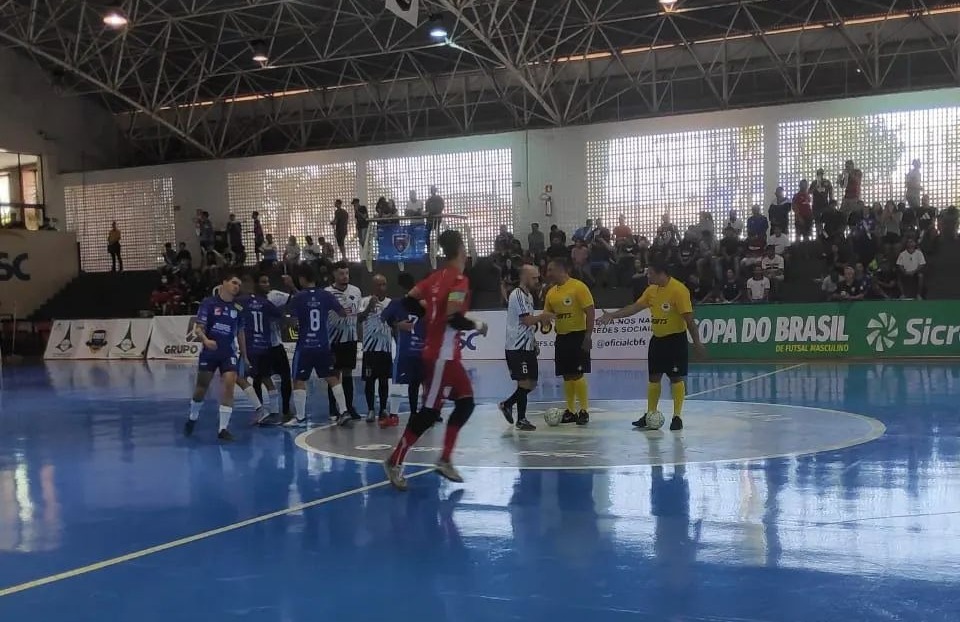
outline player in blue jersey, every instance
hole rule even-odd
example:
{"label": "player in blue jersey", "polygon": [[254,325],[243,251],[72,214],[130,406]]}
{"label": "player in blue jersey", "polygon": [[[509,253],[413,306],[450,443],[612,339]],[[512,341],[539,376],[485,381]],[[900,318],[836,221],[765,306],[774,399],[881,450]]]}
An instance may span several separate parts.
{"label": "player in blue jersey", "polygon": [[246,375],[252,379],[253,387],[243,388],[244,392],[253,391],[256,398],[261,385],[266,386],[268,401],[270,406],[269,413],[262,407],[258,412],[257,425],[280,424],[280,394],[276,392],[272,378],[275,355],[272,349],[275,341],[280,341],[279,324],[283,316],[283,311],[268,298],[271,287],[269,276],[265,273],[258,273],[254,284],[252,277],[244,276],[244,288],[249,288],[250,294],[241,299],[242,311],[241,316],[246,342],[249,365],[246,369]]}
{"label": "player in blue jersey", "polygon": [[[382,318],[381,314],[392,301],[386,296],[387,282],[383,275],[377,274],[372,277],[371,296],[363,299],[360,306],[361,310],[357,318],[360,331],[363,354],[361,374],[365,384],[364,390],[368,413],[366,421],[371,424],[379,419],[381,426],[388,423],[388,409],[389,387],[392,367],[391,350],[393,339],[391,328]],[[374,392],[377,384],[380,408],[379,414],[374,409]]]}
{"label": "player in blue jersey", "polygon": [[293,297],[288,306],[298,325],[298,339],[294,356],[293,369],[294,382],[293,386],[294,418],[284,424],[288,427],[304,426],[307,421],[306,408],[307,382],[313,373],[326,380],[334,399],[336,412],[331,412],[331,419],[342,425],[349,425],[350,417],[339,373],[336,368],[328,331],[328,324],[332,313],[343,318],[348,314],[332,294],[317,286],[317,280],[313,269],[302,265],[299,277],[302,290]]}
{"label": "player in blue jersey", "polygon": [[226,270],[218,293],[206,299],[201,303],[196,319],[195,330],[203,345],[203,349],[199,355],[197,379],[190,406],[189,417],[184,428],[184,435],[191,436],[200,414],[200,410],[214,373],[219,370],[223,387],[219,409],[219,427],[218,438],[222,441],[232,441],[233,437],[228,429],[233,409],[234,391],[240,359],[246,357],[246,345],[240,315],[242,309],[236,300],[242,283],[233,271]]}
{"label": "player in blue jersey", "polygon": [[[421,321],[423,314],[418,315],[410,313],[405,307],[403,299],[397,299],[392,301],[381,314],[381,319],[394,329],[396,337],[396,354],[393,370],[393,383],[398,384],[407,384],[408,398],[411,415],[418,410],[420,389],[423,378],[422,352],[425,338],[425,323]],[[400,289],[405,292],[410,291],[416,284],[414,277],[407,273],[401,273],[398,278]],[[391,427],[399,425],[398,406],[392,406],[389,410],[390,414],[386,422],[381,421],[381,427]]]}

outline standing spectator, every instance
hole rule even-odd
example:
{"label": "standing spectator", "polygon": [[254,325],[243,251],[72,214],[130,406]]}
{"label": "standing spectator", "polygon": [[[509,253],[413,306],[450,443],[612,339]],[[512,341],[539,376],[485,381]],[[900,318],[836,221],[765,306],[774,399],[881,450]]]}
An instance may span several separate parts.
{"label": "standing spectator", "polygon": [[804,241],[809,241],[812,232],[813,224],[813,200],[809,190],[810,183],[806,180],[801,180],[799,186],[798,192],[793,196],[792,207],[794,214],[795,224],[797,236]]}
{"label": "standing spectator", "polygon": [[263,228],[259,216],[259,212],[255,211],[252,214],[254,237],[254,245],[256,261],[259,263],[261,256],[261,247],[264,243],[265,239]]}
{"label": "standing spectator", "polygon": [[200,218],[198,224],[198,239],[201,249],[205,253],[213,248],[215,235],[213,225],[208,211],[201,211]]}
{"label": "standing spectator", "polygon": [[590,245],[589,256],[589,265],[590,277],[593,282],[598,283],[605,287],[607,286],[607,274],[614,257],[614,248],[608,240],[608,236],[600,235],[595,235]]}
{"label": "standing spectator", "polygon": [[776,254],[776,248],[773,244],[769,244],[766,248],[766,253],[761,262],[761,268],[765,277],[767,278],[770,284],[770,288],[774,296],[778,295],[785,278],[785,262],[783,256]]}
{"label": "standing spectator", "polygon": [[592,234],[588,240],[590,243],[594,237],[602,237],[609,243],[611,240],[611,233],[609,229],[605,226],[600,218],[597,218],[595,222],[595,228]]}
{"label": "standing spectator", "polygon": [[121,254],[121,233],[117,225],[116,221],[113,221],[110,229],[108,233],[108,252],[111,258],[111,272],[123,271],[123,262]]}
{"label": "standing spectator", "polygon": [[180,272],[189,273],[192,269],[192,253],[189,251],[185,242],[180,242],[177,254],[175,260]]}
{"label": "standing spectator", "polygon": [[844,268],[843,277],[837,285],[837,291],[831,296],[832,300],[839,301],[856,301],[863,300],[865,296],[865,290],[863,282],[855,278],[855,269],[849,265]]}
{"label": "standing spectator", "polygon": [[567,240],[567,234],[562,230],[554,223],[550,228],[550,232],[549,236],[550,244],[553,245],[554,238],[559,239],[561,245],[566,246]]}
{"label": "standing spectator", "polygon": [[595,230],[593,220],[588,218],[585,222],[584,226],[577,229],[573,234],[572,240],[574,243],[581,242],[588,242],[592,239],[592,235]]}
{"label": "standing spectator", "polygon": [[635,264],[640,257],[640,247],[638,241],[632,236],[617,240],[615,247],[615,259],[617,264],[616,275],[618,285],[628,285],[633,274]]}
{"label": "standing spectator", "polygon": [[619,244],[621,240],[624,240],[628,238],[633,238],[633,233],[630,227],[626,223],[624,215],[620,215],[618,219],[618,224],[613,231],[613,235],[615,244]]}
{"label": "standing spectator", "polygon": [[369,215],[367,206],[360,204],[360,198],[354,198],[352,201],[357,236],[361,248],[366,246],[367,235],[369,227]]}
{"label": "standing spectator", "polygon": [[551,238],[551,243],[546,252],[547,258],[551,260],[558,259],[568,259],[571,255],[570,251],[563,242],[561,237],[558,235],[553,235]]}
{"label": "standing spectator", "polygon": [[349,216],[347,212],[343,207],[342,200],[338,199],[335,202],[335,209],[333,218],[330,224],[333,228],[336,243],[340,253],[340,257],[342,261],[346,260],[345,242],[347,234]]}
{"label": "standing spectator", "polygon": [[905,197],[907,204],[911,207],[915,208],[920,205],[923,188],[921,168],[921,161],[915,158],[912,162],[910,171],[907,174],[905,180]]}
{"label": "standing spectator", "polygon": [[742,298],[744,293],[736,274],[733,269],[726,269],[725,278],[720,290],[719,302],[728,303],[738,303]]}
{"label": "standing spectator", "polygon": [[276,263],[278,259],[278,251],[273,238],[273,234],[266,234],[264,243],[261,245],[262,261],[268,265],[272,265]]}
{"label": "standing spectator", "polygon": [[583,280],[589,281],[589,271],[587,268],[589,257],[589,248],[583,240],[577,240],[570,252],[571,257],[575,274]]}
{"label": "standing spectator", "polygon": [[242,228],[241,223],[237,220],[235,215],[231,213],[228,218],[228,221],[226,229],[228,244],[237,265],[243,265],[245,262],[245,248],[243,243]]}
{"label": "standing spectator", "polygon": [[813,217],[813,221],[816,227],[817,236],[823,235],[823,215],[827,210],[830,203],[834,200],[833,193],[833,185],[825,176],[824,170],[821,168],[816,171],[815,178],[810,188],[812,199]]}
{"label": "standing spectator", "polygon": [[839,209],[837,202],[833,200],[828,205],[822,216],[822,224],[823,234],[827,239],[832,240],[839,237],[842,238],[845,232],[847,222],[843,214]]}
{"label": "standing spectator", "polygon": [[719,255],[717,263],[718,274],[717,275],[719,281],[722,273],[732,271],[739,280],[741,245],[737,230],[732,227],[727,227],[724,231],[724,236],[719,245]]}
{"label": "standing spectator", "polygon": [[445,201],[440,195],[436,186],[431,186],[429,190],[430,194],[425,203],[425,210],[428,220],[428,232],[433,230],[440,231],[445,205]]}
{"label": "standing spectator", "polygon": [[916,241],[912,238],[907,238],[906,247],[897,258],[897,265],[899,273],[898,285],[903,296],[916,298],[918,300],[922,300],[924,288],[924,270],[926,263],[923,252],[917,248]]}
{"label": "standing spectator", "polygon": [[931,206],[929,195],[923,195],[919,208],[916,209],[917,219],[917,229],[922,240],[923,236],[931,229],[936,222],[936,210]]}
{"label": "standing spectator", "polygon": [[764,243],[769,227],[769,220],[761,214],[761,209],[759,205],[754,205],[752,209],[752,215],[748,218],[747,225],[747,237],[760,238]]}
{"label": "standing spectator", "polygon": [[863,174],[861,170],[857,168],[853,160],[847,160],[844,166],[844,170],[840,177],[838,184],[840,188],[844,189],[844,194],[843,201],[839,207],[845,219],[849,217],[850,213],[858,208],[861,200],[861,191]]}
{"label": "standing spectator", "polygon": [[729,213],[728,219],[724,226],[724,235],[726,235],[726,229],[734,229],[736,236],[738,240],[742,235],[744,225],[743,221],[739,219],[738,212],[732,209]]}
{"label": "standing spectator", "polygon": [[[709,280],[712,282],[715,276],[719,282],[719,270],[718,245],[715,241],[713,232],[707,229],[701,229],[701,236],[698,243],[697,254],[698,271],[702,274],[710,276]],[[708,279],[702,279],[703,282]]]}
{"label": "standing spectator", "polygon": [[409,218],[422,218],[424,215],[424,207],[423,202],[418,199],[416,190],[411,190],[409,193],[409,198],[405,210],[404,215]]}
{"label": "standing spectator", "polygon": [[661,216],[661,224],[657,231],[654,245],[658,247],[669,248],[675,247],[679,245],[680,237],[677,227],[671,222],[669,214],[666,213]]}
{"label": "standing spectator", "polygon": [[790,243],[788,236],[783,231],[778,224],[772,226],[772,234],[767,237],[766,244],[774,246],[776,254],[779,256],[784,256]]}
{"label": "standing spectator", "polygon": [[505,224],[501,224],[499,232],[495,239],[495,250],[498,252],[511,252],[513,245],[514,237]]}
{"label": "standing spectator", "polygon": [[164,259],[164,272],[173,273],[177,271],[177,253],[173,248],[172,243],[168,242],[164,245],[163,261]]}
{"label": "standing spectator", "polygon": [[785,190],[781,187],[777,187],[775,193],[775,201],[768,207],[769,224],[772,227],[780,226],[781,231],[787,231],[789,227],[789,217],[792,207],[791,203],[786,197]]}
{"label": "standing spectator", "polygon": [[896,204],[892,201],[888,201],[883,208],[880,214],[877,225],[877,237],[885,244],[895,244],[900,241],[903,212],[897,208]]}
{"label": "standing spectator", "polygon": [[746,288],[748,296],[748,301],[752,303],[763,303],[769,301],[770,289],[770,281],[764,274],[761,266],[758,264],[753,266],[753,277],[746,282]]}
{"label": "standing spectator", "polygon": [[528,249],[535,258],[538,257],[544,253],[546,249],[546,245],[544,235],[540,229],[538,223],[531,223],[531,231],[528,235]]}

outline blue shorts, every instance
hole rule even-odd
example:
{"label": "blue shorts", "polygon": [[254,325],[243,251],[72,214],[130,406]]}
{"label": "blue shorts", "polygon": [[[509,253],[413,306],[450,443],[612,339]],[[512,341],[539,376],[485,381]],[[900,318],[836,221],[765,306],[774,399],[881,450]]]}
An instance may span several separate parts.
{"label": "blue shorts", "polygon": [[328,350],[322,350],[302,349],[299,347],[295,350],[292,368],[293,368],[293,378],[298,381],[305,381],[309,379],[314,372],[320,378],[326,378],[336,376],[334,357],[332,352]]}
{"label": "blue shorts", "polygon": [[393,375],[393,382],[397,384],[423,384],[423,365],[422,358],[418,355],[398,357],[394,362]]}
{"label": "blue shorts", "polygon": [[204,349],[199,356],[198,365],[198,370],[202,372],[209,372],[213,373],[218,371],[222,374],[230,372],[237,372],[241,363],[238,356],[235,352],[224,352],[212,351]]}

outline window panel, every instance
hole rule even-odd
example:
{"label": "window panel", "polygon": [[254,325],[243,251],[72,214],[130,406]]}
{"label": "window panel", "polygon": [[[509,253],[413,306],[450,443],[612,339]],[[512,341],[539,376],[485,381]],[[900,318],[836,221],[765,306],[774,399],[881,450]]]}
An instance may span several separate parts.
{"label": "window panel", "polygon": [[65,187],[66,226],[68,230],[75,232],[80,245],[82,270],[90,272],[107,271],[112,267],[107,249],[107,237],[112,221],[116,221],[122,236],[121,243],[124,268],[128,270],[154,270],[161,262],[165,242],[176,243],[175,221],[173,208],[174,192],[173,178],[166,177],[147,180],[69,186]]}
{"label": "window panel", "polygon": [[[711,211],[718,228],[724,222],[730,209],[737,209],[745,219],[752,205],[763,202],[763,129],[759,125],[678,133],[627,137],[586,143],[587,217],[602,219],[605,225],[612,228],[622,214],[636,234],[651,237],[660,225],[662,215],[666,212],[681,231],[698,221],[700,211]],[[564,223],[566,227],[579,228],[584,223]]]}
{"label": "window panel", "polygon": [[[457,214],[466,216],[471,229],[477,252],[482,255],[491,253],[501,223],[513,227],[512,152],[509,148],[479,151],[371,160],[367,165],[367,203],[373,216],[373,208],[380,196],[395,200],[399,211],[403,213],[411,190],[415,190],[419,199],[424,202],[429,195],[429,186],[437,186],[439,194],[445,199],[445,214]],[[458,230],[463,221],[450,219],[444,225]]]}
{"label": "window panel", "polygon": [[356,195],[357,172],[355,162],[342,162],[337,164],[313,165],[232,173],[228,174],[228,191],[230,210],[242,224],[248,265],[255,262],[252,216],[253,211],[259,212],[264,234],[272,234],[281,256],[289,236],[295,236],[301,247],[305,245],[304,238],[307,234],[315,239],[322,237],[335,245],[332,225],[335,199],[341,199],[350,216],[350,223],[346,247],[348,259],[359,260],[359,244],[356,236],[351,201]]}
{"label": "window panel", "polygon": [[779,156],[780,183],[790,195],[795,192],[799,179],[813,179],[817,168],[823,168],[828,178],[836,182],[846,160],[852,159],[863,172],[862,199],[867,203],[903,200],[905,195],[905,178],[913,159],[921,159],[924,189],[931,197],[931,204],[939,209],[957,203],[960,198],[960,169],[958,163],[960,152],[960,107],[943,108],[814,120],[799,120],[781,123],[779,127]]}

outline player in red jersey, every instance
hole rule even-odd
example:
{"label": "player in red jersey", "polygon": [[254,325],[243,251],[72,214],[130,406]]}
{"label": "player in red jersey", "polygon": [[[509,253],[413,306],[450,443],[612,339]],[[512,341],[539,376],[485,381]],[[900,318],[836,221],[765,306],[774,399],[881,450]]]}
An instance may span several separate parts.
{"label": "player in red jersey", "polygon": [[458,483],[464,481],[450,460],[460,430],[470,418],[475,406],[472,385],[461,361],[460,332],[474,330],[485,336],[488,327],[481,321],[469,318],[465,314],[469,307],[469,281],[463,273],[466,257],[465,247],[461,236],[457,231],[447,230],[440,235],[438,241],[447,261],[446,265],[415,286],[404,300],[407,307],[413,310],[425,309],[425,315],[421,321],[426,322],[425,341],[423,353],[424,402],[422,408],[411,416],[401,439],[384,465],[389,480],[398,490],[406,490],[407,482],[403,474],[403,462],[408,451],[427,430],[436,422],[445,398],[454,400],[454,409],[448,420],[440,459],[436,465],[436,472],[448,480]]}

